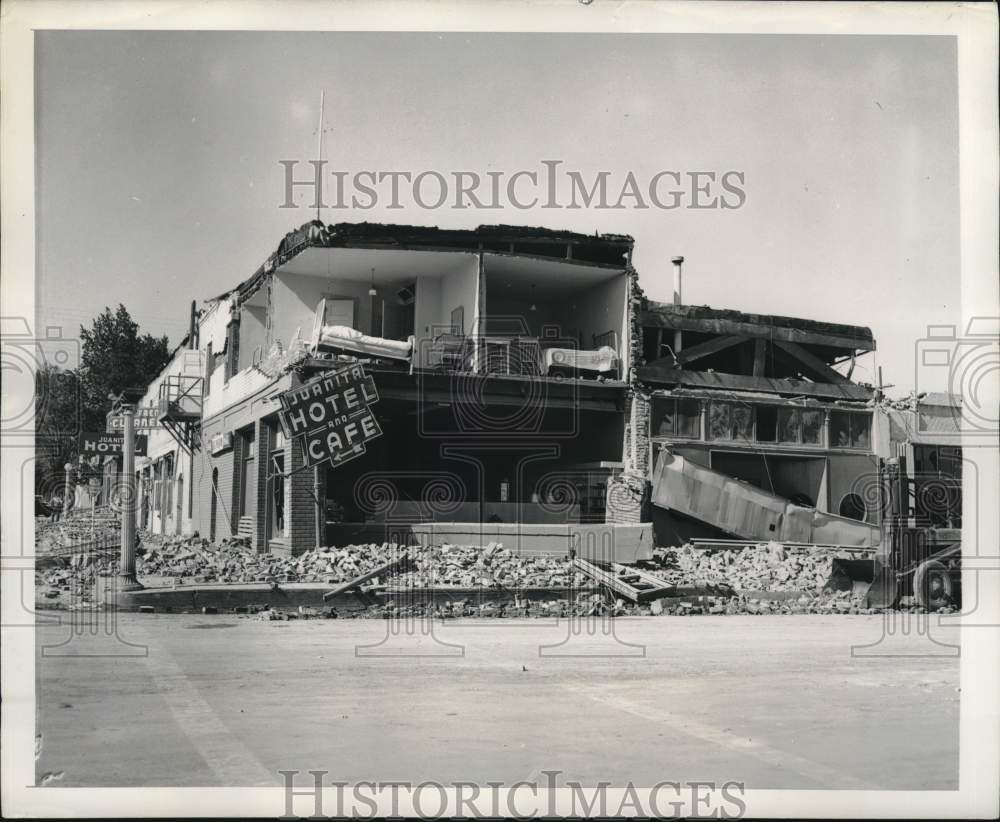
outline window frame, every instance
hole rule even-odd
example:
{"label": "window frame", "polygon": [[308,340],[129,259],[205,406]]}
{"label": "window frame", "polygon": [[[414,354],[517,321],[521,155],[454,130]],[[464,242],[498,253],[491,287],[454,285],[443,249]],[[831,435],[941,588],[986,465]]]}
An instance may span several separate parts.
{"label": "window frame", "polygon": [[[652,396],[650,406],[650,439],[679,439],[694,441],[702,439],[702,399],[689,397]],[[655,409],[658,403],[671,403],[672,407],[670,414],[672,421],[671,432],[663,433],[653,430],[653,422],[656,417]],[[685,419],[694,419],[694,433],[679,433],[680,403],[689,403],[695,407],[695,414],[686,416]],[[660,417],[662,423],[662,418],[665,414]]]}
{"label": "window frame", "polygon": [[[873,416],[871,412],[866,411],[843,409],[830,409],[830,442],[829,447],[833,449],[859,451],[872,451],[872,436]],[[846,445],[833,442],[833,438],[835,422],[835,415],[842,415],[848,422],[847,429],[848,441]],[[854,421],[859,418],[863,418],[866,423],[866,435],[867,443],[863,445],[855,445],[855,434]]]}

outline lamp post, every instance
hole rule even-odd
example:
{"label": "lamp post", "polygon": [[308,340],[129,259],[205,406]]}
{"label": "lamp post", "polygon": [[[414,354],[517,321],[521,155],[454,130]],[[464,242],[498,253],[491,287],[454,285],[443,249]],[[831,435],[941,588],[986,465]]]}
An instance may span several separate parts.
{"label": "lamp post", "polygon": [[121,548],[118,586],[120,591],[130,591],[143,589],[136,576],[135,512],[136,506],[136,492],[134,472],[134,422],[135,406],[126,404],[122,409],[123,425],[123,438],[122,453],[123,459],[120,494],[121,520]]}
{"label": "lamp post", "polygon": [[75,466],[68,462],[64,464],[65,476],[64,489],[61,514],[63,519],[67,518],[72,507],[71,501],[71,497],[75,492],[75,487],[74,476]]}

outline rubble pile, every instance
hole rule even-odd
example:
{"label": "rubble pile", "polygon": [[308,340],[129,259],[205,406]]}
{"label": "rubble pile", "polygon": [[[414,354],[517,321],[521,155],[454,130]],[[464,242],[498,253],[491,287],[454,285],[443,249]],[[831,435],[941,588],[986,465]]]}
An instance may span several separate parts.
{"label": "rubble pile", "polygon": [[574,573],[568,559],[547,557],[521,557],[496,542],[485,548],[447,544],[425,548],[387,543],[324,547],[292,558],[254,552],[245,539],[232,538],[215,545],[197,537],[150,537],[145,539],[137,560],[137,573],[172,578],[179,583],[266,583],[321,582],[331,584],[346,582],[376,569],[407,551],[414,560],[412,569],[393,575],[394,584],[410,587],[428,587],[436,585],[454,585],[466,587],[562,587],[585,582],[582,574]]}
{"label": "rubble pile", "polygon": [[748,545],[741,548],[709,551],[688,545],[677,548],[658,549],[657,557],[660,567],[652,572],[674,585],[708,585],[726,583],[737,591],[820,591],[830,576],[834,553],[815,549],[795,548],[772,542],[765,545]]}
{"label": "rubble pile", "polygon": [[[484,548],[446,544],[426,547],[382,543],[320,548],[292,558],[254,552],[247,539],[229,538],[215,545],[200,537],[163,536],[141,533],[136,568],[141,578],[159,578],[175,585],[313,582],[335,586],[375,571],[406,554],[411,558],[410,566],[371,577],[363,587],[384,590],[380,603],[346,609],[339,615],[354,618],[390,618],[410,616],[455,617],[515,617],[815,613],[872,613],[847,592],[823,592],[834,553],[773,543],[713,551],[688,546],[658,549],[654,563],[647,563],[647,571],[679,590],[650,602],[632,603],[607,590],[595,594],[595,584],[565,557],[521,556],[497,542]],[[117,553],[91,550],[61,557],[36,572],[39,601],[52,607],[61,603],[86,601],[95,587],[95,576],[117,572]],[[429,602],[415,591],[436,586],[480,590],[474,599]],[[267,607],[266,598],[255,610],[270,611],[267,620],[339,616],[335,609],[283,616]],[[528,599],[522,593],[529,589],[550,589],[542,598]],[[558,592],[576,588],[579,593],[558,598]]]}
{"label": "rubble pile", "polygon": [[248,582],[265,581],[266,572],[259,568],[273,558],[268,555],[260,555],[251,549],[249,540],[237,537],[227,538],[216,544],[199,537],[165,536],[143,533],[140,537],[136,567],[139,576],[168,577],[179,583],[233,583]]}
{"label": "rubble pile", "polygon": [[63,519],[54,522],[42,517],[35,517],[35,548],[36,556],[42,557],[76,553],[94,546],[104,546],[114,544],[120,537],[120,518],[111,511],[99,511],[93,518],[89,512],[74,512]]}
{"label": "rubble pile", "polygon": [[498,543],[491,543],[481,550],[478,546],[460,546],[447,544],[426,549],[415,549],[415,569],[397,576],[400,585],[415,587],[427,587],[435,585],[457,585],[462,587],[527,588],[531,587],[556,588],[585,585],[585,575],[574,570],[569,560],[561,557],[530,556],[522,557]]}
{"label": "rubble pile", "polygon": [[[362,607],[317,609],[300,607],[297,612],[274,609],[265,605],[236,610],[262,621],[282,621],[313,618],[382,619],[424,618],[441,619],[466,618],[517,618],[592,617],[729,615],[828,614],[872,614],[877,612],[854,599],[846,591],[833,594],[812,595],[806,594],[780,601],[742,596],[728,597],[707,596],[666,598],[640,604],[633,603],[601,593],[582,593],[575,598],[531,601],[514,597],[505,599],[466,599],[442,602],[424,601],[407,602],[405,596],[398,601],[392,599]],[[906,605],[902,610],[919,610]]]}

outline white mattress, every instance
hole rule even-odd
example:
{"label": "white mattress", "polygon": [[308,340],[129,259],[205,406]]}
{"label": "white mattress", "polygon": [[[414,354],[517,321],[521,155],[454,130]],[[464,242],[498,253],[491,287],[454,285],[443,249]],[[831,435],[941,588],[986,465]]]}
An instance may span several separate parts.
{"label": "white mattress", "polygon": [[357,330],[349,327],[337,325],[324,325],[321,330],[318,341],[318,348],[326,345],[371,356],[409,360],[412,349],[412,340],[404,341],[368,336]]}
{"label": "white mattress", "polygon": [[617,369],[617,354],[611,346],[603,346],[595,350],[580,350],[560,348],[548,348],[543,350],[544,369],[546,373],[554,366],[579,369],[604,373]]}

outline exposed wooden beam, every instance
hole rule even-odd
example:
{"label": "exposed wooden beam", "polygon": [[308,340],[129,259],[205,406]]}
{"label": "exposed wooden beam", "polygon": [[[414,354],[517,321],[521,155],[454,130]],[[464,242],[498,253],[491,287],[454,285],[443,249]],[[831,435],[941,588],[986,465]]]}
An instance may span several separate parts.
{"label": "exposed wooden beam", "polygon": [[679,364],[683,365],[744,342],[747,338],[736,335],[718,337],[684,350],[677,355],[677,360]]}
{"label": "exposed wooden beam", "polygon": [[766,366],[766,351],[767,341],[762,338],[755,339],[754,355],[753,376],[758,377],[764,377]]}
{"label": "exposed wooden beam", "polygon": [[648,366],[641,366],[636,369],[636,374],[643,382],[729,390],[755,391],[795,396],[866,401],[872,397],[871,390],[849,382],[841,384],[815,383],[795,380],[739,375]]}
{"label": "exposed wooden beam", "polygon": [[734,334],[747,337],[780,340],[809,345],[819,345],[852,350],[875,351],[875,344],[872,339],[779,326],[764,325],[721,318],[694,318],[671,314],[663,314],[657,311],[647,310],[641,312],[641,323],[644,327],[688,330],[721,336]]}
{"label": "exposed wooden beam", "polygon": [[794,358],[817,376],[830,383],[841,384],[851,382],[846,377],[835,370],[800,345],[791,342],[776,340],[774,344]]}
{"label": "exposed wooden beam", "polygon": [[679,366],[672,354],[649,362],[646,365],[650,367],[661,368],[678,368]]}

